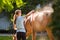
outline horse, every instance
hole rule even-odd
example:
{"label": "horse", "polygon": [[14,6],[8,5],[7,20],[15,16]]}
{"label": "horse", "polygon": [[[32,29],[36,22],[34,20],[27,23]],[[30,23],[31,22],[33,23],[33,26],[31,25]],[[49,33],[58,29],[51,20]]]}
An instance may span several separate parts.
{"label": "horse", "polygon": [[42,8],[37,10],[33,10],[26,15],[25,18],[24,23],[26,30],[26,36],[29,37],[32,33],[32,40],[36,40],[36,34],[37,32],[41,32],[46,31],[50,40],[54,40],[54,35],[53,37],[52,31],[50,27],[48,27],[48,25],[51,21],[51,15],[54,11],[52,7],[48,6],[46,6]]}

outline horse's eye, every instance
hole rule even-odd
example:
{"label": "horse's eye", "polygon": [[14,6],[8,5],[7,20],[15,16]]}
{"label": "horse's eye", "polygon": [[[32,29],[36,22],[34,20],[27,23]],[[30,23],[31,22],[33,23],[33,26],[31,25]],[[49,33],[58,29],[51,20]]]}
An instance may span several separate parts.
{"label": "horse's eye", "polygon": [[48,14],[45,15],[48,16]]}

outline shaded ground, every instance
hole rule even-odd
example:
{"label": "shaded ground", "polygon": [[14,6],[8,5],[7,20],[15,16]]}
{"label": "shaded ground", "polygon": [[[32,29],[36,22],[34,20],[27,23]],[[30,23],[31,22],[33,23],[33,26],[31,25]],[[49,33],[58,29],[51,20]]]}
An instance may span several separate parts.
{"label": "shaded ground", "polygon": [[[49,38],[47,34],[48,33],[39,33],[35,36],[37,37],[36,40],[49,40]],[[32,37],[31,36],[26,40],[33,40],[31,39]],[[56,36],[54,40],[57,40],[57,38]]]}
{"label": "shaded ground", "polygon": [[[46,33],[40,33],[36,34],[36,36],[37,37],[36,40],[49,40],[49,39]],[[31,39],[32,37],[31,36],[26,40],[33,40]]]}

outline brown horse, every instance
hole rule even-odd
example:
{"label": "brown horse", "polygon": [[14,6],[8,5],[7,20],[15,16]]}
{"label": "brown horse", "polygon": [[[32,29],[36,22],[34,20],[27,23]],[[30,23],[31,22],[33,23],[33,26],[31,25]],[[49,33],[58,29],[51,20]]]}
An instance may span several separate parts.
{"label": "brown horse", "polygon": [[53,8],[49,6],[47,6],[43,7],[43,8],[39,10],[39,9],[35,11],[34,10],[29,13],[25,16],[25,27],[27,31],[26,36],[29,37],[29,35],[33,34],[32,35],[32,40],[36,40],[36,32],[40,32],[45,31],[47,32],[48,36],[50,39],[50,40],[54,40],[53,34],[52,33],[51,28],[50,28],[46,26],[50,23],[48,22],[51,22],[51,15],[53,12]]}

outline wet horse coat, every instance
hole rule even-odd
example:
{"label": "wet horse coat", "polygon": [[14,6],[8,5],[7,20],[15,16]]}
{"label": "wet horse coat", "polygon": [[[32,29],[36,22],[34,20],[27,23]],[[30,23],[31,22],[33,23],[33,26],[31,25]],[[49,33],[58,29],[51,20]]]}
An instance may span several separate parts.
{"label": "wet horse coat", "polygon": [[51,10],[44,9],[43,11],[35,11],[35,12],[30,14],[30,15],[26,17],[25,22],[25,26],[27,31],[26,36],[28,37],[31,33],[32,35],[32,40],[36,40],[36,32],[39,32],[46,31],[50,39],[50,40],[54,40],[54,37],[53,37],[51,29],[48,27],[47,26],[50,21],[51,21],[50,18],[51,20],[50,16],[53,11],[53,10],[50,6]]}

